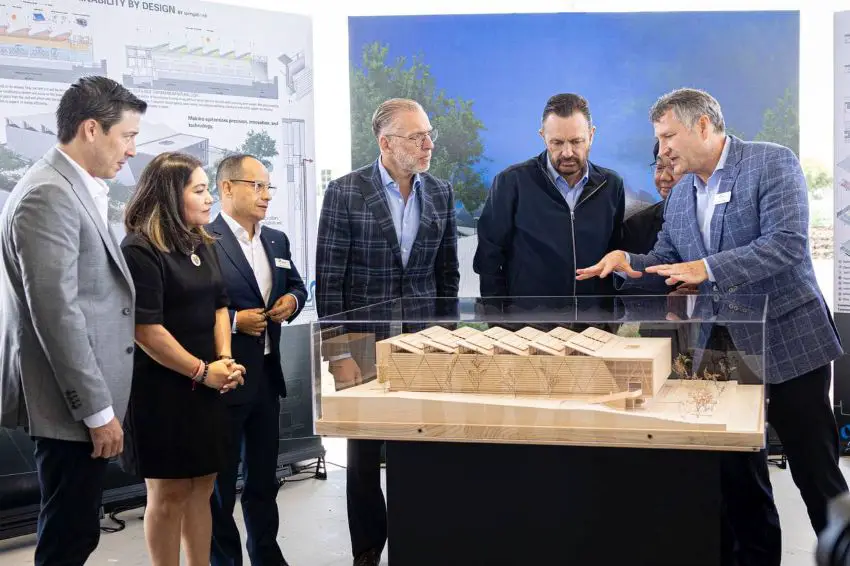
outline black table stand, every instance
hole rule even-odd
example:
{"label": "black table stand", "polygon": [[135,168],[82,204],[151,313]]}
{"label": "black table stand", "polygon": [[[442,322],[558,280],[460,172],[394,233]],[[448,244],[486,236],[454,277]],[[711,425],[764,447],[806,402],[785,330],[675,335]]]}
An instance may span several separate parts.
{"label": "black table stand", "polygon": [[718,566],[720,550],[720,516],[719,453],[714,451],[406,441],[387,442],[387,490],[390,566],[684,566]]}

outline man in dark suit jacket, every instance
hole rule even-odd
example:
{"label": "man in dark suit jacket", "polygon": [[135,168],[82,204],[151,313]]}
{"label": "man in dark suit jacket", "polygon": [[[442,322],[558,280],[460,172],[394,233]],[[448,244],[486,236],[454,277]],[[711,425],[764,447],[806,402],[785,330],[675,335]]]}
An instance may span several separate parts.
{"label": "man in dark suit jacket", "polygon": [[[455,204],[451,185],[426,173],[437,134],[420,105],[412,100],[394,99],[382,103],[373,116],[372,127],[380,148],[380,156],[375,162],[330,183],[325,193],[318,231],[317,256],[317,308],[321,317],[392,299],[405,298],[456,297],[459,289]],[[387,536],[386,509],[380,485],[380,441],[348,440],[347,488],[348,514],[355,566],[378,565]],[[332,356],[330,370],[338,382],[356,382],[360,376],[360,369],[352,356]]]}
{"label": "man in dark suit jacket", "polygon": [[307,299],[306,288],[292,260],[288,238],[283,232],[260,226],[275,189],[269,182],[269,173],[260,161],[248,155],[234,155],[223,159],[218,167],[217,183],[221,197],[222,213],[207,227],[217,240],[216,247],[229,298],[233,334],[232,354],[246,369],[244,385],[225,396],[231,414],[234,443],[230,466],[218,475],[212,503],[213,531],[211,562],[213,566],[237,566],[243,564],[240,536],[233,518],[238,467],[241,459],[245,481],[241,499],[247,534],[247,548],[252,565],[287,564],[276,541],[279,521],[276,497],[279,486],[276,476],[278,448],[279,414],[279,397],[287,394],[281,367],[279,347],[281,322],[291,322],[299,314]]}

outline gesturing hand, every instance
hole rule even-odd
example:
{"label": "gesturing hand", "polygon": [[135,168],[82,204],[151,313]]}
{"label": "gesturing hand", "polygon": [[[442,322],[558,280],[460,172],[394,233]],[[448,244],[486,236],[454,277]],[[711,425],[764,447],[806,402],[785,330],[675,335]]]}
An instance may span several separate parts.
{"label": "gesturing hand", "polygon": [[624,252],[618,250],[607,253],[597,264],[589,267],[576,270],[577,275],[577,280],[583,280],[595,277],[604,278],[613,272],[623,272],[631,278],[637,278],[642,276],[641,272],[633,270]]}
{"label": "gesturing hand", "polygon": [[670,286],[682,283],[697,285],[709,279],[704,260],[698,260],[683,263],[658,265],[645,268],[647,272],[666,277],[665,283]]}

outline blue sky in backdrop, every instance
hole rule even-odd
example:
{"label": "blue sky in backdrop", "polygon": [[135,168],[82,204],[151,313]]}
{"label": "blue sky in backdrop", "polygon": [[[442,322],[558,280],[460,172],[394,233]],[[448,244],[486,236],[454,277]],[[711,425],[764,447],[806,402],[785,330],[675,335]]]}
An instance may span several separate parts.
{"label": "blue sky in backdrop", "polygon": [[620,172],[631,192],[645,191],[655,196],[650,171],[653,137],[647,115],[649,107],[660,94],[683,85],[709,90],[722,104],[727,125],[750,139],[760,131],[765,110],[773,108],[788,88],[797,94],[799,79],[799,12],[678,12],[674,13],[588,13],[371,17],[349,18],[350,64],[358,66],[363,46],[376,41],[389,46],[388,65],[398,57],[422,54],[434,77],[437,87],[450,96],[473,100],[475,115],[486,125],[482,135],[487,161],[479,166],[488,185],[495,173],[544,150],[542,140],[536,135],[546,98],[558,92],[578,92],[588,99],[597,130],[590,160]]}

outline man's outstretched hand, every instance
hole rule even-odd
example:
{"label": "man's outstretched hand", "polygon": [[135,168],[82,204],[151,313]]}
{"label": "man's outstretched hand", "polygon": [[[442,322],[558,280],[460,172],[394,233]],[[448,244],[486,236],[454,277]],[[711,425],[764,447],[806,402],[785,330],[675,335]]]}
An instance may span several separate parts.
{"label": "man's outstretched hand", "polygon": [[616,250],[607,254],[596,264],[587,268],[577,269],[577,280],[583,280],[595,277],[604,278],[613,272],[622,272],[632,278],[637,278],[642,276],[641,272],[633,270],[623,251]]}
{"label": "man's outstretched hand", "polygon": [[699,285],[708,279],[708,274],[704,260],[697,260],[683,263],[650,266],[645,270],[649,273],[653,273],[666,278],[665,283],[670,286],[682,283],[692,285]]}

